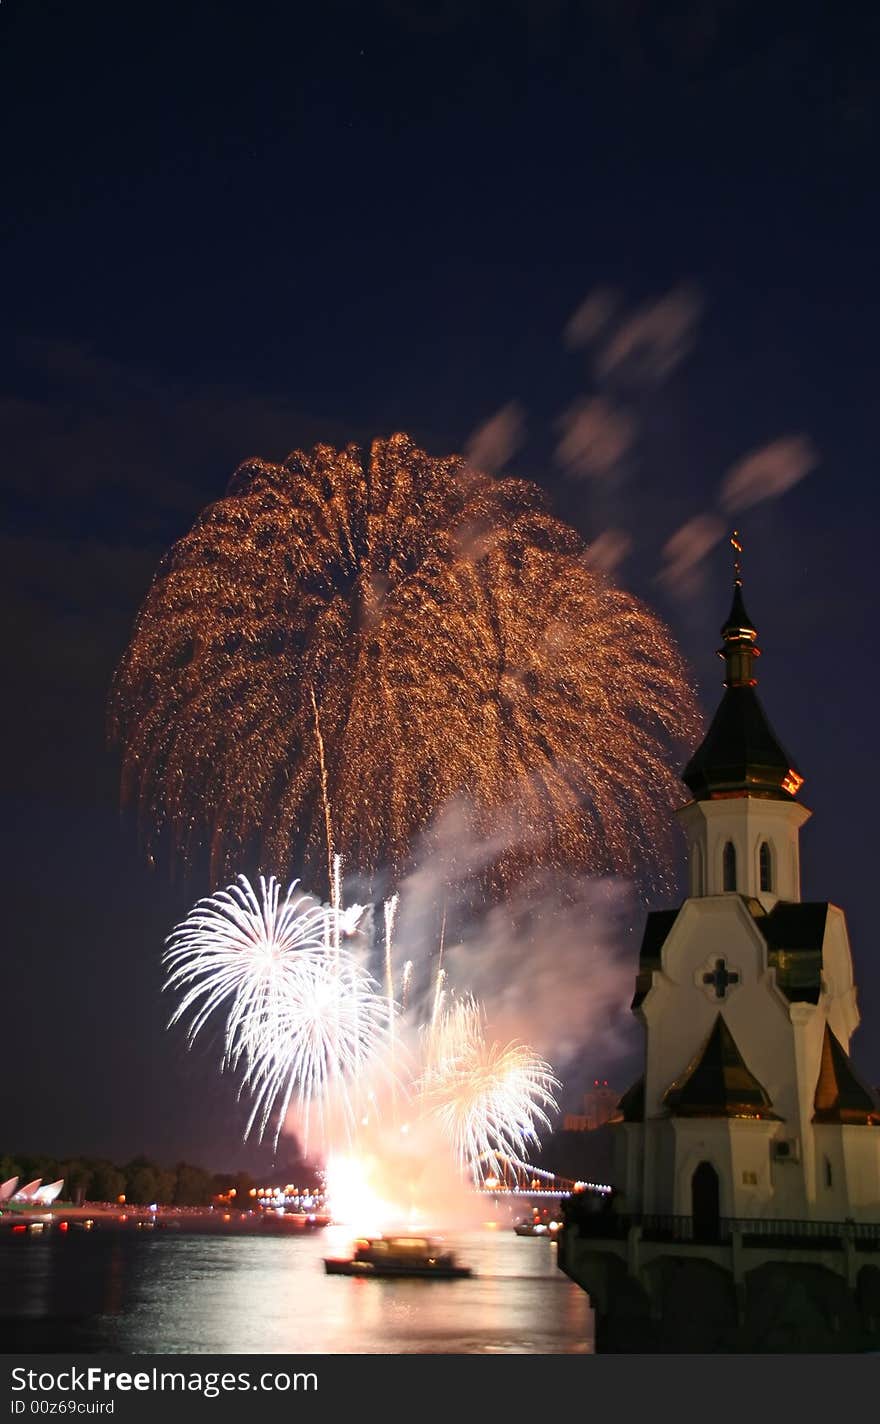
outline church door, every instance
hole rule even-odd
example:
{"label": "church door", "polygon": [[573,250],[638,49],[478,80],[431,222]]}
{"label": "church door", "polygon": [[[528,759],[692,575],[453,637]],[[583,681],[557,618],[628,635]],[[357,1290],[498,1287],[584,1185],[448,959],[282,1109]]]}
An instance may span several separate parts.
{"label": "church door", "polygon": [[718,1173],[709,1161],[702,1161],[695,1170],[692,1179],[692,1210],[694,1239],[703,1241],[717,1239],[719,1234],[720,1218],[720,1198]]}

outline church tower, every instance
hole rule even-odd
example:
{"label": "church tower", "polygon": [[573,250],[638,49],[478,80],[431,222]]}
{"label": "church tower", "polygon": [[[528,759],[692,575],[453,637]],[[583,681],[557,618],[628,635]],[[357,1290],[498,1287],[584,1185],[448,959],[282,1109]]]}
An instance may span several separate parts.
{"label": "church tower", "polygon": [[724,695],[706,737],[681,775],[694,799],[678,812],[688,839],[691,895],[696,896],[735,893],[758,899],[765,910],[771,910],[777,901],[800,902],[799,830],[811,813],[795,800],[804,779],[770,727],[756,692],[755,663],[760,656],[756,630],[744,607],[741,578],[737,567],[732,606],[722,630],[723,645],[718,654],[725,662]]}
{"label": "church tower", "polygon": [[757,693],[758,630],[745,609],[741,569],[736,563],[731,610],[721,630],[725,690],[708,732],[681,775],[691,797],[678,813],[687,837],[690,896],[679,908],[649,914],[641,948],[633,1009],[646,1031],[645,1074],[619,1103],[617,1178],[624,1211],[709,1221],[756,1218],[880,1220],[880,1107],[849,1061],[849,1042],[859,1020],[845,916],[835,905],[801,898],[799,835],[810,814],[797,798],[805,779],[770,725]]}
{"label": "church tower", "polygon": [[690,894],[679,907],[649,913],[641,945],[632,1009],[645,1030],[644,1072],[619,1102],[613,1123],[615,1200],[575,1192],[565,1206],[557,1253],[558,1267],[591,1295],[597,1351],[821,1351],[880,1348],[880,1105],[849,1059],[850,1041],[859,1019],[845,915],[833,902],[802,899],[798,837],[810,814],[799,799],[804,777],[770,725],[757,692],[758,633],[744,603],[741,568],[736,564],[731,611],[723,624],[724,695],[705,737],[681,775],[690,797],[678,813],[687,837]]}

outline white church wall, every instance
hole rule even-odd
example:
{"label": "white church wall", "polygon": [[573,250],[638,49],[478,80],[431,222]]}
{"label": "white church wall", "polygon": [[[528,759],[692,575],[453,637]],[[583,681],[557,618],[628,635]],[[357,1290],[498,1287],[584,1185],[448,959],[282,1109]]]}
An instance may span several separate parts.
{"label": "white church wall", "polygon": [[[712,895],[725,893],[724,872],[724,847],[730,841],[736,852],[736,893],[758,898],[768,911],[779,900],[800,901],[799,829],[812,813],[797,802],[753,797],[731,797],[714,800],[692,802],[680,809],[678,815],[685,829],[691,866],[698,860],[701,876],[692,875],[691,890],[693,895]],[[760,844],[765,840],[770,844],[773,876],[770,891],[761,889],[760,866]]]}
{"label": "white church wall", "polygon": [[837,1129],[840,1133],[846,1180],[845,1190],[848,1201],[847,1215],[859,1221],[863,1220],[880,1221],[880,1127],[857,1124],[846,1124]]}
{"label": "white church wall", "polygon": [[[792,1204],[792,1213],[796,1205],[808,1217],[815,1216],[817,1207],[817,1168],[815,1134],[813,1128],[814,1101],[826,1024],[826,1016],[823,1006],[800,1002],[791,1005],[789,1011],[793,1031],[794,1063],[793,1087],[796,1091],[796,1119],[792,1114],[792,1121],[796,1127],[802,1167],[801,1175],[802,1200]],[[788,1182],[788,1164],[781,1164],[781,1181]]]}
{"label": "white church wall", "polygon": [[[776,1112],[788,1117],[797,1115],[792,1038],[786,1001],[767,980],[765,943],[740,897],[716,896],[687,902],[668,937],[662,953],[663,971],[654,975],[654,984],[641,1005],[648,1032],[647,1051],[646,1112],[656,1114],[664,1111],[663,1096],[671,1084],[682,1076],[705,1042],[720,1011],[726,1020],[748,1066],[769,1093]],[[740,981],[728,987],[724,999],[717,999],[713,985],[702,982],[720,958]]]}
{"label": "white church wall", "polygon": [[665,1117],[645,1122],[644,1143],[643,1210],[647,1213],[669,1214],[676,1212],[674,1180],[676,1153],[673,1123]]}
{"label": "white church wall", "polygon": [[732,1166],[730,1137],[727,1119],[681,1119],[673,1119],[675,1148],[674,1183],[670,1205],[657,1207],[658,1211],[669,1211],[677,1215],[691,1216],[693,1203],[692,1186],[694,1173],[702,1161],[710,1162],[719,1177],[719,1200],[720,1216],[727,1217],[735,1215],[735,1201],[732,1189]]}
{"label": "white church wall", "polygon": [[627,1212],[640,1212],[643,1208],[644,1129],[640,1123],[619,1123],[614,1126],[612,1142],[613,1148],[613,1183],[623,1197],[623,1209]]}
{"label": "white church wall", "polygon": [[838,1221],[850,1214],[847,1193],[846,1166],[840,1125],[831,1124],[815,1124],[812,1129],[815,1151],[813,1196],[814,1206],[813,1217],[819,1220]]}
{"label": "white church wall", "polygon": [[771,1168],[771,1143],[779,1126],[770,1120],[727,1119],[730,1144],[732,1215],[745,1218],[776,1217],[785,1214],[779,1210]]}

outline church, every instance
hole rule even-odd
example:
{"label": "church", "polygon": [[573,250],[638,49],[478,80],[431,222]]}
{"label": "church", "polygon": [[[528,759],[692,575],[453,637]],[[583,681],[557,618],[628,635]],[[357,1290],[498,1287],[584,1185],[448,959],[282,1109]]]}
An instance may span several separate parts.
{"label": "church", "polygon": [[[770,725],[756,690],[759,649],[737,564],[731,610],[723,626],[724,693],[708,732],[681,775],[691,798],[677,813],[686,835],[690,895],[679,908],[649,913],[642,938],[632,1008],[645,1033],[644,1072],[620,1100],[615,1121],[615,1213],[593,1213],[588,1201],[571,1200],[560,1248],[559,1265],[592,1294],[598,1322],[645,1317],[639,1348],[651,1348],[651,1334],[676,1349],[661,1323],[670,1278],[696,1309],[717,1316],[715,1348],[749,1348],[749,1299],[773,1278],[783,1334],[811,1339],[813,1348],[847,1348],[880,1329],[880,1104],[849,1058],[850,1041],[860,1019],[845,914],[833,903],[801,898],[799,836],[811,813],[799,799],[804,777]],[[801,1332],[784,1317],[793,1289]]]}

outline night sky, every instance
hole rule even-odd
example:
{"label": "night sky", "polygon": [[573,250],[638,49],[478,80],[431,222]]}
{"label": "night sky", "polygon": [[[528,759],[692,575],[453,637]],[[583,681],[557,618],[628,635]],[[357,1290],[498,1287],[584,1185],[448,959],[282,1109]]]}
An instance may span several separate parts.
{"label": "night sky", "polygon": [[[848,912],[863,1019],[853,1057],[872,1082],[880,1082],[880,977],[875,930],[877,879],[876,424],[880,311],[877,110],[880,16],[865,3],[619,0],[387,0],[381,3],[128,5],[5,0],[0,10],[2,128],[2,446],[4,951],[0,990],[0,1150],[187,1158],[212,1167],[258,1164],[260,1152],[239,1146],[243,1112],[206,1051],[187,1056],[181,1034],[167,1034],[159,957],[163,938],[193,897],[162,864],[150,871],[118,803],[118,756],[105,742],[107,685],[158,560],[245,457],[408,430],[432,455],[476,447],[489,463],[540,482],[557,512],[619,556],[614,576],[666,617],[691,662],[707,712],[720,697],[719,628],[729,603],[729,527],[743,532],[747,605],[761,632],[760,692],[774,727],[807,778],[801,798],[815,813],[802,836],[804,898],[831,898]],[[595,1063],[623,1089],[631,1065]]]}

